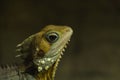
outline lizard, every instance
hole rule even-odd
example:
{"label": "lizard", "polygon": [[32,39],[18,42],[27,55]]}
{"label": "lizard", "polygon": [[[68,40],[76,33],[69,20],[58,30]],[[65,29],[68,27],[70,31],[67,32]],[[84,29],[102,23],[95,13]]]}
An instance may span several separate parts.
{"label": "lizard", "polygon": [[0,80],[54,80],[55,75],[57,67],[61,57],[62,57],[64,51],[68,44],[73,33],[73,31],[71,27],[67,26],[52,25],[48,25],[39,32],[35,34],[32,35],[26,39],[21,43],[16,46],[17,47],[16,51],[19,53],[16,56],[16,58],[19,58],[23,60],[22,64],[14,65],[8,65],[0,67]]}

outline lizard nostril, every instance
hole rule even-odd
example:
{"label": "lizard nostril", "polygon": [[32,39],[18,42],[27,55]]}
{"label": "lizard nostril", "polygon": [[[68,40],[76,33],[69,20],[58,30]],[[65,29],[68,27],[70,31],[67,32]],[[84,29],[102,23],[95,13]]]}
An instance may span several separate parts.
{"label": "lizard nostril", "polygon": [[66,32],[69,32],[71,30],[67,29]]}
{"label": "lizard nostril", "polygon": [[66,32],[74,33],[73,32],[73,31],[69,26],[66,30]]}

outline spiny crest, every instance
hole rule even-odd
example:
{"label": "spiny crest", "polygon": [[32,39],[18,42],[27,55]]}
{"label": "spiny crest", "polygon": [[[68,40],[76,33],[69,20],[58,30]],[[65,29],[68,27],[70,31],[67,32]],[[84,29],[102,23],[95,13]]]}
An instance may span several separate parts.
{"label": "spiny crest", "polygon": [[4,65],[0,66],[0,79],[6,77],[10,77],[18,74],[18,69],[17,65]]}

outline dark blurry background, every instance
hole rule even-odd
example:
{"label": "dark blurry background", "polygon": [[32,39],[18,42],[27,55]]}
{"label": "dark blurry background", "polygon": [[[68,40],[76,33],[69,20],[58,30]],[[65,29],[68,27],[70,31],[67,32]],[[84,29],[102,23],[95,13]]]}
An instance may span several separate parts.
{"label": "dark blurry background", "polygon": [[15,46],[29,36],[39,31],[40,31],[40,29],[49,24],[63,25],[67,25],[72,27],[74,31],[71,42],[70,42],[69,46],[64,55],[60,63],[57,71],[56,78],[55,80],[120,80],[120,0],[66,0],[0,0],[0,64],[2,64],[11,63],[15,61],[14,58],[15,54]]}

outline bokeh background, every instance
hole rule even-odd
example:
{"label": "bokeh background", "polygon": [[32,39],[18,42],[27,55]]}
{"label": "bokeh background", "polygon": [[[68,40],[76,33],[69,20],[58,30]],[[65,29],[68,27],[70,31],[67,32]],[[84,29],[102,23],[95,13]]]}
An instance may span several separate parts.
{"label": "bokeh background", "polygon": [[120,0],[0,0],[0,64],[4,64],[9,63],[9,64],[15,61],[14,56],[16,55],[15,50],[15,46],[29,36],[39,31],[40,31],[40,29],[49,24],[62,25],[67,25],[72,27],[74,31],[71,41],[59,65],[55,79],[56,80],[120,80]]}

